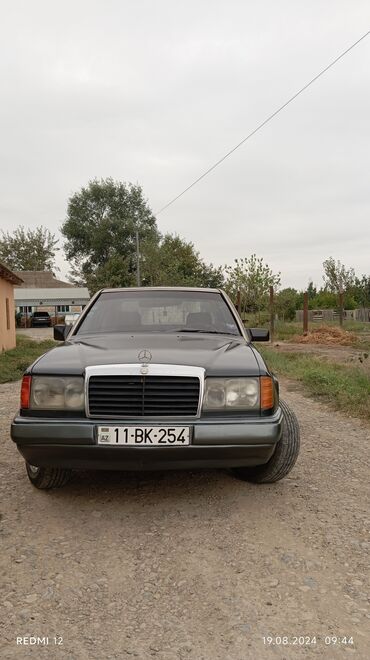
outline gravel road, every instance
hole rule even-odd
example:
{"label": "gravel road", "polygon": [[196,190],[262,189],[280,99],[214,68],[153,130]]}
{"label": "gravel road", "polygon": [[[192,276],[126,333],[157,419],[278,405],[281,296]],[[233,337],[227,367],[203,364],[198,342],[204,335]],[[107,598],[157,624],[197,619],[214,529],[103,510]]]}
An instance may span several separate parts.
{"label": "gravel road", "polygon": [[[72,482],[61,491],[39,492],[27,482],[22,460],[9,437],[9,422],[18,405],[19,382],[0,386],[1,482],[1,653],[2,658],[56,658],[75,660],[93,659],[226,660],[315,657],[332,659],[346,657],[369,658],[370,636],[370,615],[366,582],[369,574],[369,424],[332,412],[323,405],[304,397],[294,384],[285,382],[283,388],[302,425],[302,452],[291,477],[274,485],[258,486],[238,481],[226,471],[147,473],[77,473]],[[17,645],[17,637],[48,637],[48,646]],[[353,637],[354,645],[325,645],[325,637]],[[316,637],[316,644],[298,645],[299,636]],[[263,643],[266,636],[273,636],[277,643],[270,647]],[[289,645],[279,645],[279,637],[287,636]]]}
{"label": "gravel road", "polygon": [[48,339],[53,339],[53,327],[36,327],[32,328],[17,328],[17,335],[20,335],[38,342]]}

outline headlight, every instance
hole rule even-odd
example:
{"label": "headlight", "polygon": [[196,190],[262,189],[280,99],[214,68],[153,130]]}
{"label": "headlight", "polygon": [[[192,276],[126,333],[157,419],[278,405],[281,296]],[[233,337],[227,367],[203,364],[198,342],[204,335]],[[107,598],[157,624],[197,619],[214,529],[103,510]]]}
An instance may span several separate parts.
{"label": "headlight", "polygon": [[61,377],[39,376],[33,376],[32,380],[30,409],[37,409],[64,410],[84,410],[84,379],[80,377]]}
{"label": "headlight", "polygon": [[260,386],[258,378],[233,378],[227,379],[207,378],[205,382],[205,390],[203,406],[203,410],[225,410],[229,409],[238,410],[249,410],[258,409],[260,405]]}

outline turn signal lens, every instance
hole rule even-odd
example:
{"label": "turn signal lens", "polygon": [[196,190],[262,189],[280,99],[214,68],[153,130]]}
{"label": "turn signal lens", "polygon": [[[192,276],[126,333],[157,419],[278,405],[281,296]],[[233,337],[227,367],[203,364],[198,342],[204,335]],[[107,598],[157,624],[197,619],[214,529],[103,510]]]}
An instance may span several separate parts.
{"label": "turn signal lens", "polygon": [[260,378],[260,392],[261,410],[265,410],[273,408],[274,404],[274,394],[273,381],[271,377],[264,376]]}
{"label": "turn signal lens", "polygon": [[21,409],[28,409],[30,405],[30,401],[31,381],[31,376],[29,375],[25,375],[22,380],[21,391],[21,401],[20,403]]}

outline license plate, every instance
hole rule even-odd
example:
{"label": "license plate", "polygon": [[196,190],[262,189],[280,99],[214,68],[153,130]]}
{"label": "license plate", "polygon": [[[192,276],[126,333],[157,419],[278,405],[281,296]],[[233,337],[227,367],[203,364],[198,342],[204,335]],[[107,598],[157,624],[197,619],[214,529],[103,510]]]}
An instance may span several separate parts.
{"label": "license plate", "polygon": [[98,445],[122,445],[151,446],[178,445],[182,446],[190,444],[190,427],[121,427],[110,426],[108,427],[98,427]]}

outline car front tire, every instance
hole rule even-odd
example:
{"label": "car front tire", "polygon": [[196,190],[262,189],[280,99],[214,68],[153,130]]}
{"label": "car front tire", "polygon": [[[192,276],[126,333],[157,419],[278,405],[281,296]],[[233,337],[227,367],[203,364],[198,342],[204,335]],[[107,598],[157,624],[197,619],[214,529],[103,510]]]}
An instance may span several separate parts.
{"label": "car front tire", "polygon": [[257,483],[272,483],[285,477],[292,469],[298,457],[300,445],[300,433],[298,421],[294,413],[284,401],[280,401],[280,406],[283,413],[283,425],[282,436],[276,447],[274,454],[266,464],[253,467],[238,467],[233,470],[241,479]]}
{"label": "car front tire", "polygon": [[67,469],[47,467],[37,467],[30,464],[26,461],[26,470],[29,479],[34,486],[39,489],[46,489],[59,488],[67,484],[71,477],[72,471]]}

